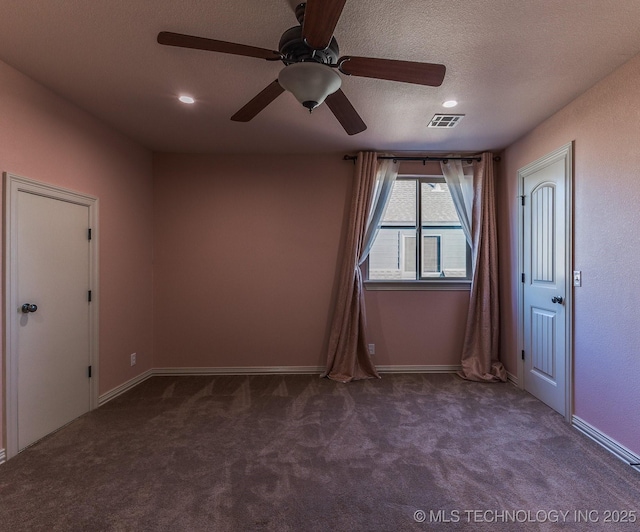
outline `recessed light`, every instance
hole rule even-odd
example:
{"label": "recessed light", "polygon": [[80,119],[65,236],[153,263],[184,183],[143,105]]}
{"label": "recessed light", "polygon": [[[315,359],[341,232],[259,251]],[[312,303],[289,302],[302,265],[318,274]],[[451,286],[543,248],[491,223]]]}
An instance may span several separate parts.
{"label": "recessed light", "polygon": [[458,102],[455,100],[450,100],[443,102],[442,106],[446,108],[451,108],[457,106]]}
{"label": "recessed light", "polygon": [[193,97],[185,95],[181,95],[178,99],[183,103],[187,104],[191,104],[195,103],[195,99]]}

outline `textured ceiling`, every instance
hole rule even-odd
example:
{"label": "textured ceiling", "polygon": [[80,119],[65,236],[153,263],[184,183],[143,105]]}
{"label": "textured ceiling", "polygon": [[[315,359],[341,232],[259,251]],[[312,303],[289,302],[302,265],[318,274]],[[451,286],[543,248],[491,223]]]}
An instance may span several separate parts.
{"label": "textured ceiling", "polygon": [[[343,76],[343,89],[368,126],[364,133],[348,137],[325,104],[310,114],[287,92],[248,123],[231,122],[228,118],[276,78],[282,63],[216,53],[159,46],[156,42],[157,32],[167,30],[277,50],[280,34],[296,23],[291,0],[0,0],[0,59],[153,150],[184,152],[259,152],[306,153],[365,149],[443,151],[501,149],[531,129],[640,51],[640,0],[348,0],[335,32],[342,54],[442,63],[448,67],[443,85],[435,88],[378,80]],[[451,112],[467,115],[454,130],[426,129],[432,114],[442,112],[441,102],[456,98],[461,104]],[[198,99],[194,106],[179,104],[175,97],[184,91]]]}

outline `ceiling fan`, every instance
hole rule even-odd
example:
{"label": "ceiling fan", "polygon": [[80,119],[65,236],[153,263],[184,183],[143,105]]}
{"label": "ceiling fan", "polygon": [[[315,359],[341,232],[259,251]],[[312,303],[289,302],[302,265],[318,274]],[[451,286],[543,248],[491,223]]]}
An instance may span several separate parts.
{"label": "ceiling fan", "polygon": [[206,38],[163,31],[158,34],[157,42],[164,45],[211,51],[264,59],[268,61],[282,61],[285,65],[278,78],[269,85],[230,118],[234,121],[248,122],[286,90],[290,91],[310,112],[326,99],[327,105],[348,134],[353,135],[364,131],[367,127],[340,87],[341,79],[336,70],[345,75],[382,79],[437,87],[442,84],[446,70],[444,65],[353,56],[339,56],[339,48],[333,33],[347,0],[309,0],[296,6],[295,12],[299,25],[285,31],[280,40],[278,51]]}

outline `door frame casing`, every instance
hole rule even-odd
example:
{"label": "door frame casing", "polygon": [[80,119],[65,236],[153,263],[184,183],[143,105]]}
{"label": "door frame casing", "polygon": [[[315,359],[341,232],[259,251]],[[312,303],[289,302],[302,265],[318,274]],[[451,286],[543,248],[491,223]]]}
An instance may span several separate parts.
{"label": "door frame casing", "polygon": [[565,420],[570,423],[573,412],[573,287],[572,283],[573,259],[573,141],[572,141],[518,170],[518,195],[517,199],[519,212],[518,219],[518,301],[517,340],[518,350],[517,357],[518,385],[520,389],[524,389],[525,385],[524,364],[521,354],[525,349],[524,326],[524,284],[520,280],[521,273],[525,271],[524,258],[524,230],[525,224],[522,200],[524,193],[524,178],[559,161],[564,161],[565,213],[565,275],[567,285],[565,295]]}
{"label": "door frame casing", "polygon": [[18,259],[17,254],[17,203],[19,193],[23,192],[87,207],[89,215],[89,226],[92,230],[89,251],[89,290],[91,290],[91,301],[89,305],[89,364],[91,368],[89,409],[92,410],[98,406],[99,360],[99,314],[98,205],[98,198],[71,190],[5,172],[4,177],[4,275],[5,279],[4,308],[4,320],[5,340],[4,344],[5,374],[5,420],[6,458],[8,459],[18,454],[18,371],[17,348],[18,328],[14,315],[19,306],[17,288]]}

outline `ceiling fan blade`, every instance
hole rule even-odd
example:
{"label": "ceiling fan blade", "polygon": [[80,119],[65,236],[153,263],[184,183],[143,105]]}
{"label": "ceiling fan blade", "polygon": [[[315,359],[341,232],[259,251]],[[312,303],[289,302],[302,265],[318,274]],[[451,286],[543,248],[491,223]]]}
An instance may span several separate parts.
{"label": "ceiling fan blade", "polygon": [[437,87],[442,84],[446,70],[446,66],[439,64],[425,63],[350,56],[345,56],[339,60],[339,70],[347,75],[373,78],[403,82]]}
{"label": "ceiling fan blade", "polygon": [[315,50],[324,50],[330,43],[336,26],[346,2],[346,0],[307,0],[304,15],[302,35],[308,45]]}
{"label": "ceiling fan blade", "polygon": [[271,60],[279,60],[282,55],[278,52],[261,48],[200,37],[187,35],[176,33],[163,31],[158,34],[157,40],[158,44],[187,48],[210,51],[225,53]]}
{"label": "ceiling fan blade", "polygon": [[284,90],[276,79],[250,101],[242,108],[231,117],[231,121],[247,122],[252,119],[280,95]]}
{"label": "ceiling fan blade", "polygon": [[341,89],[340,89],[326,98],[326,103],[337,119],[349,135],[355,135],[367,129],[366,125]]}

